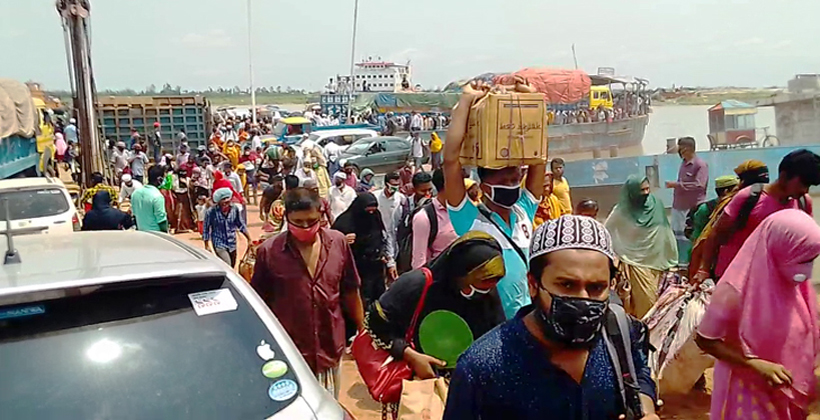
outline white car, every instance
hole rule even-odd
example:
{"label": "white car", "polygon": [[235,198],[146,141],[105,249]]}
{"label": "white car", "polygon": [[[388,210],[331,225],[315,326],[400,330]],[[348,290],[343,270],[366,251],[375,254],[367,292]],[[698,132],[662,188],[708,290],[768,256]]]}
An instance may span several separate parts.
{"label": "white car", "polygon": [[[212,254],[165,234],[134,231],[100,231],[50,237],[47,241],[37,235],[13,236],[13,245],[20,262],[0,262],[0,411],[2,419],[186,419],[351,420],[341,405],[320,386],[302,356],[267,305],[236,272]],[[6,241],[0,241],[0,253],[8,252]]]}
{"label": "white car", "polygon": [[[6,230],[6,219],[10,220],[12,229],[37,228],[42,228],[41,232],[34,230],[30,233],[58,234],[69,233],[80,230],[81,226],[79,217],[70,195],[64,184],[57,178],[33,177],[0,180],[0,231]],[[5,213],[6,205],[8,205],[8,217]]]}
{"label": "white car", "polygon": [[366,138],[378,137],[379,133],[373,129],[357,128],[344,128],[340,129],[322,129],[311,132],[307,138],[298,142],[294,147],[301,166],[301,161],[303,157],[301,146],[306,141],[310,141],[323,147],[325,146],[327,141],[333,138],[342,138],[343,149],[361,139]]}
{"label": "white car", "polygon": [[372,129],[358,128],[345,128],[341,129],[322,129],[311,132],[307,139],[317,144],[324,145],[325,140],[336,137],[340,137],[345,145],[349,145],[363,138],[377,137],[379,133]]}

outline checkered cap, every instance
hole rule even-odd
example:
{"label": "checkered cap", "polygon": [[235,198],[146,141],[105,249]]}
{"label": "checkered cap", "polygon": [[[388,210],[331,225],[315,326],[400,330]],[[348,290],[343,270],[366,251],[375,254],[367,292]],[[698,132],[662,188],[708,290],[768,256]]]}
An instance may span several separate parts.
{"label": "checkered cap", "polygon": [[611,236],[603,224],[590,217],[574,215],[565,215],[559,218],[547,221],[537,228],[531,241],[530,252],[530,260],[549,253],[564,249],[587,249],[601,252],[612,260],[616,259],[612,250]]}

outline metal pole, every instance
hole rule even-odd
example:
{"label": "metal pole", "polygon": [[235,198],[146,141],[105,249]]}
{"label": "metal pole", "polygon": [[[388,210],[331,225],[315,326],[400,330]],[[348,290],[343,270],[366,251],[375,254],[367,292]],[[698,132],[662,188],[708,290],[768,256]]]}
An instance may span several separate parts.
{"label": "metal pole", "polygon": [[572,47],[572,51],[574,62],[575,68],[577,71],[578,67],[578,64],[576,52],[575,48],[575,44],[573,42]]}
{"label": "metal pole", "polygon": [[351,48],[350,71],[351,90],[349,93],[348,107],[347,114],[348,122],[352,123],[352,109],[353,95],[356,90],[356,83],[354,74],[355,58],[355,53],[357,30],[358,8],[359,0],[355,0],[354,10],[352,44]]}
{"label": "metal pole", "polygon": [[257,124],[256,99],[253,74],[254,75],[253,69],[252,48],[252,7],[251,9],[252,0],[247,0],[248,26],[248,47],[249,69],[249,77],[251,94],[252,108],[251,107],[252,115],[252,120],[253,124]]}
{"label": "metal pole", "polygon": [[72,94],[72,99],[76,94],[76,89],[73,69],[72,65],[73,59],[71,48],[71,43],[69,35],[69,29],[66,22],[65,18],[61,14],[62,25],[64,34],[64,38],[66,54],[68,73],[70,84],[70,90]]}

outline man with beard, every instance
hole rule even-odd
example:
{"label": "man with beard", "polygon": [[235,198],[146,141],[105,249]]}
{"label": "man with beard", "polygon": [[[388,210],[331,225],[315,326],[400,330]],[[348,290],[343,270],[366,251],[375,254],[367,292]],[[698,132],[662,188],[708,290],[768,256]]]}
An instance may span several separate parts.
{"label": "man with beard", "polygon": [[630,410],[634,419],[659,420],[654,411],[655,388],[647,362],[648,336],[644,324],[625,315],[621,306],[607,304],[615,271],[610,236],[602,224],[585,216],[568,215],[546,222],[537,229],[532,239],[528,278],[529,291],[533,304],[522,308],[514,318],[481,337],[460,357],[450,384],[444,420],[501,418],[532,419],[550,418],[599,420],[616,419]]}

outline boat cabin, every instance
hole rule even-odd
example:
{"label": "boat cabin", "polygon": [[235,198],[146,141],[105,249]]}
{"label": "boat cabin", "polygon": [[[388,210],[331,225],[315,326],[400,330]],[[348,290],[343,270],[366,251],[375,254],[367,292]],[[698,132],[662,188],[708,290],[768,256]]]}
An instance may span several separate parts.
{"label": "boat cabin", "polygon": [[725,100],[708,109],[709,121],[709,139],[712,150],[740,147],[756,146],[755,129],[755,115],[758,109],[753,105],[735,100]]}

